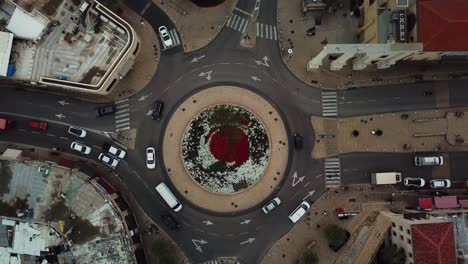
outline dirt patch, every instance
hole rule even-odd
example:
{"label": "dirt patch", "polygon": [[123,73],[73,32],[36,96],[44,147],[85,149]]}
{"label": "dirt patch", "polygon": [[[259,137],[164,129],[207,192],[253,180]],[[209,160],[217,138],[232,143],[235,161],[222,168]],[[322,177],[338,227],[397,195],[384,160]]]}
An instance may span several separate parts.
{"label": "dirt patch", "polygon": [[8,161],[2,160],[0,160],[0,197],[9,192],[9,187],[12,177],[12,172]]}

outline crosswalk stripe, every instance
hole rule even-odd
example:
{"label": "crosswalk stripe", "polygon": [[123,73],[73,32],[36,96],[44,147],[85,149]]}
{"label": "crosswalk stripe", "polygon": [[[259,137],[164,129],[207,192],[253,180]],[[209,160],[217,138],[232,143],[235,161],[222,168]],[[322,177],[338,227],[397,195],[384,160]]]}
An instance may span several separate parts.
{"label": "crosswalk stripe", "polygon": [[231,27],[230,23],[232,22],[232,19],[234,15],[231,15],[226,24],[227,24],[228,27]]}
{"label": "crosswalk stripe", "polygon": [[126,98],[115,102],[115,104],[119,104],[125,102],[126,102],[130,99]]}
{"label": "crosswalk stripe", "polygon": [[263,24],[260,24],[260,37],[263,38]]}
{"label": "crosswalk stripe", "polygon": [[256,29],[257,35],[258,37],[259,29],[259,24],[257,21],[256,25],[257,31]]}
{"label": "crosswalk stripe", "polygon": [[239,30],[240,32],[243,27],[244,23],[246,20],[242,19],[240,24],[239,25],[238,31]]}
{"label": "crosswalk stripe", "polygon": [[269,29],[270,31],[270,39],[273,39],[273,26],[270,25]]}
{"label": "crosswalk stripe", "polygon": [[236,31],[237,30],[237,26],[239,22],[240,22],[242,18],[238,16],[236,16],[236,21],[233,27]]}
{"label": "crosswalk stripe", "polygon": [[125,108],[125,109],[120,110],[116,112],[116,115],[121,114],[127,112],[129,112],[129,108]]}
{"label": "crosswalk stripe", "polygon": [[130,126],[125,127],[116,129],[117,132],[128,130],[130,129]]}
{"label": "crosswalk stripe", "polygon": [[174,40],[174,42],[173,46],[176,46],[180,44],[180,39],[179,39],[177,31],[174,29],[173,28],[170,32],[171,35]]}
{"label": "crosswalk stripe", "polygon": [[124,123],[116,124],[116,127],[119,128],[123,127],[124,126],[129,126],[130,124],[131,123],[128,122]]}
{"label": "crosswalk stripe", "polygon": [[247,26],[249,23],[250,22],[246,20],[246,22],[243,29],[242,28],[242,33],[245,33],[245,31],[247,27]]}
{"label": "crosswalk stripe", "polygon": [[272,29],[274,29],[274,40],[277,40],[277,33],[276,26]]}
{"label": "crosswalk stripe", "polygon": [[126,113],[118,116],[116,116],[116,122],[122,122],[122,120],[126,120],[125,121],[129,120],[129,118],[121,119],[130,115],[128,114],[130,113]]}
{"label": "crosswalk stripe", "polygon": [[117,107],[115,108],[119,109],[124,108],[129,106],[129,104],[120,104],[115,106]]}

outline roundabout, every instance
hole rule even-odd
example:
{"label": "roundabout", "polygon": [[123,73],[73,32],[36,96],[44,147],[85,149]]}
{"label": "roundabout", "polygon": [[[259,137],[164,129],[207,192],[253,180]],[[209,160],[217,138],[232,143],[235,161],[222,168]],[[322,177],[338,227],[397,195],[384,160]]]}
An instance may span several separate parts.
{"label": "roundabout", "polygon": [[246,89],[232,86],[218,86],[203,90],[191,96],[179,105],[168,122],[164,135],[162,150],[166,171],[175,187],[183,196],[193,204],[213,212],[224,213],[231,213],[243,211],[252,208],[266,200],[278,188],[287,168],[289,148],[287,132],[281,116],[270,103],[259,95]]}

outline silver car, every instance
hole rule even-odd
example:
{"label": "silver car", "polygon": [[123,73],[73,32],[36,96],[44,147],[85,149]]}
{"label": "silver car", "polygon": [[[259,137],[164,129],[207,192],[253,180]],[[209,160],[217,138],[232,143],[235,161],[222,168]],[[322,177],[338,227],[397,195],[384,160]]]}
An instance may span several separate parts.
{"label": "silver car", "polygon": [[82,138],[86,137],[87,133],[86,130],[85,130],[81,128],[70,126],[68,130],[68,133],[77,137]]}
{"label": "silver car", "polygon": [[87,155],[91,153],[91,148],[81,143],[77,142],[72,142],[70,147],[72,148],[70,149],[80,152],[82,154],[83,154]]}
{"label": "silver car", "polygon": [[155,169],[156,165],[156,156],[155,149],[152,147],[148,147],[146,150],[146,164],[148,169]]}
{"label": "silver car", "polygon": [[119,162],[118,160],[108,155],[101,153],[100,153],[98,157],[99,160],[105,164],[112,168],[116,168]]}
{"label": "silver car", "polygon": [[277,197],[276,197],[272,200],[262,208],[263,211],[266,215],[274,209],[281,204],[281,200]]}
{"label": "silver car", "polygon": [[169,47],[170,47],[174,44],[173,43],[171,36],[170,36],[168,31],[166,27],[164,26],[160,26],[158,29],[161,38],[163,42],[164,46]]}

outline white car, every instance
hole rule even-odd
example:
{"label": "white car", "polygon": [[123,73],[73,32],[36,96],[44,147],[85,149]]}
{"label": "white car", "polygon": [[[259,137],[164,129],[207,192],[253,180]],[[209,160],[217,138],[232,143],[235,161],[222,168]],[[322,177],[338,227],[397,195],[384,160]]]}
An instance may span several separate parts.
{"label": "white car", "polygon": [[281,200],[277,197],[276,197],[272,200],[262,208],[263,211],[266,215],[274,209],[281,204]]}
{"label": "white car", "polygon": [[170,36],[168,31],[166,27],[164,26],[160,26],[158,29],[161,38],[163,42],[164,46],[169,47],[170,47],[174,44],[173,43],[171,36]]}
{"label": "white car", "polygon": [[105,164],[112,168],[116,168],[119,162],[118,160],[112,157],[102,153],[101,152],[97,158]]}
{"label": "white car", "polygon": [[301,219],[299,218],[303,217],[306,212],[310,209],[310,205],[308,202],[304,201],[289,215],[289,219],[294,223],[296,223]]}
{"label": "white car", "polygon": [[87,133],[86,130],[76,127],[70,126],[68,130],[68,133],[80,138],[82,138],[86,137]]}
{"label": "white car", "polygon": [[430,183],[430,187],[433,188],[449,188],[451,187],[451,183],[450,180],[446,179],[437,179],[435,180],[431,180]]}
{"label": "white car", "polygon": [[154,148],[152,147],[148,147],[146,150],[146,165],[148,169],[154,169],[156,166],[156,153]]}
{"label": "white car", "polygon": [[114,145],[113,145],[106,143],[103,148],[104,149],[108,151],[108,153],[112,155],[117,158],[122,159],[126,156],[126,151]]}
{"label": "white car", "polygon": [[91,153],[91,148],[85,145],[78,142],[72,142],[70,147],[72,148],[70,149],[80,152],[82,154],[83,154],[87,155]]}

